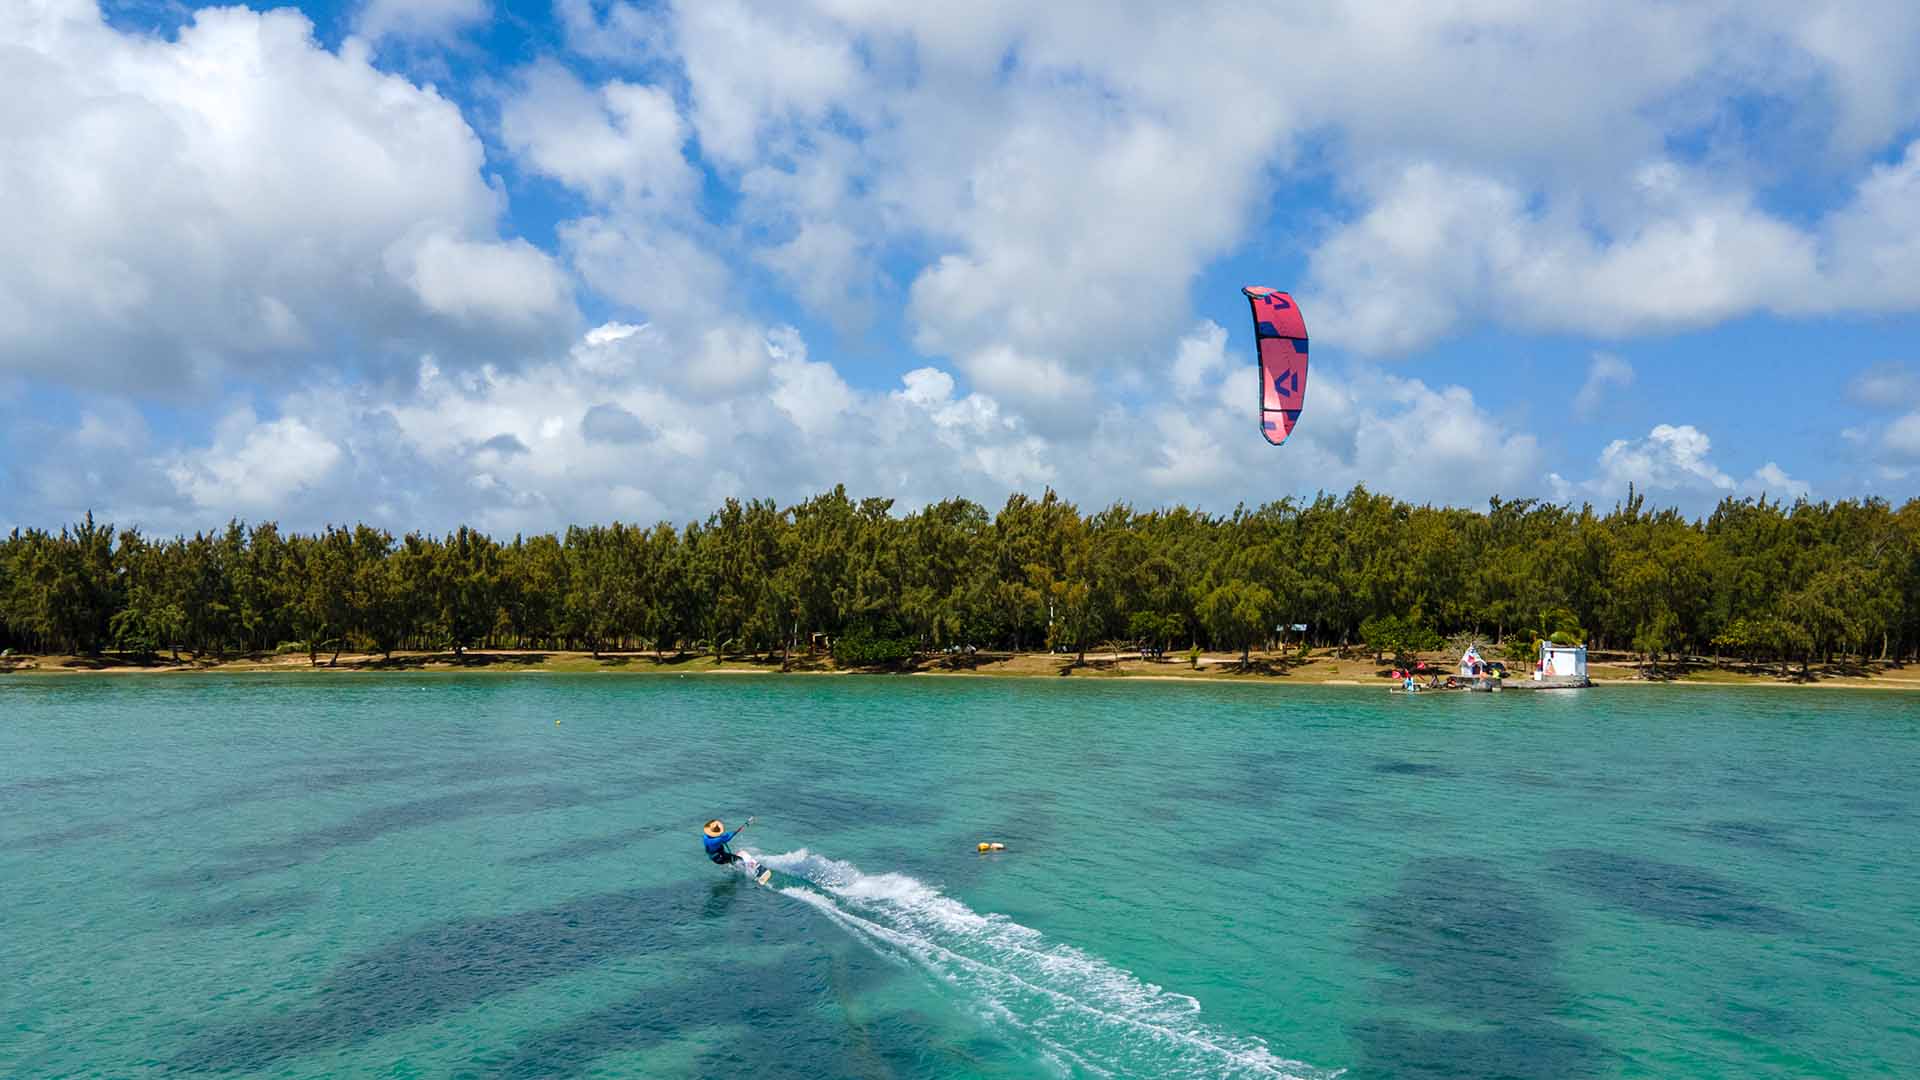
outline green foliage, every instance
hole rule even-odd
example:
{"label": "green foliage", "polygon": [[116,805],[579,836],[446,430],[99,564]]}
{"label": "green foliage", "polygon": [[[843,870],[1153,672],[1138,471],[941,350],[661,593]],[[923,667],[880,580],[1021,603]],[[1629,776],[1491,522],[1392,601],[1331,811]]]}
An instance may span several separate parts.
{"label": "green foliage", "polygon": [[913,640],[903,634],[897,624],[890,621],[877,626],[862,623],[851,628],[833,642],[832,653],[836,662],[844,666],[859,667],[877,667],[897,665],[911,659],[915,652]]}
{"label": "green foliage", "polygon": [[1510,636],[1500,650],[1503,657],[1510,665],[1523,666],[1531,666],[1540,658],[1541,639],[1530,636]]}
{"label": "green foliage", "polygon": [[1361,641],[1377,656],[1390,656],[1398,666],[1406,667],[1415,653],[1439,648],[1443,640],[1438,633],[1415,618],[1399,615],[1379,615],[1368,618],[1360,628]]}
{"label": "green foliage", "polygon": [[1564,646],[1574,646],[1586,643],[1588,635],[1573,612],[1565,608],[1552,608],[1542,613],[1537,623],[1508,638],[1502,650],[1505,659],[1511,663],[1531,666],[1538,660],[1543,642]]}
{"label": "green foliage", "polygon": [[1163,649],[1181,636],[1185,627],[1185,618],[1177,612],[1135,611],[1129,615],[1127,622],[1127,637],[1134,642]]}
{"label": "green foliage", "polygon": [[306,535],[238,521],[193,536],[154,538],[85,519],[55,531],[20,529],[0,540],[0,647],[29,652],[264,653],[290,641],[320,664],[338,649],[517,648],[682,649],[698,643],[731,653],[791,653],[822,633],[873,663],[892,663],[918,649],[1059,647],[1081,653],[1092,642],[1127,640],[1161,647],[1251,650],[1268,642],[1276,625],[1310,624],[1308,645],[1344,650],[1356,640],[1397,659],[1431,647],[1436,633],[1503,644],[1507,658],[1530,665],[1540,639],[1639,652],[1650,660],[1710,652],[1756,662],[1803,665],[1837,656],[1908,658],[1920,651],[1920,499],[1897,509],[1876,499],[1814,504],[1728,498],[1703,521],[1648,507],[1636,492],[1610,511],[1494,499],[1485,511],[1411,505],[1363,489],[1211,514],[1180,507],[1140,511],[1123,503],[1087,513],[1052,492],[1012,495],[998,511],[953,498],[901,515],[887,499],[854,499],[841,487],[793,506],[736,499],[690,525],[589,524],[546,535],[497,539],[463,526],[444,536],[345,525]]}
{"label": "green foliage", "polygon": [[1210,591],[1200,602],[1197,615],[1211,638],[1221,647],[1241,649],[1243,663],[1247,661],[1253,644],[1263,639],[1270,625],[1275,605],[1273,595],[1265,587],[1238,580],[1231,580]]}

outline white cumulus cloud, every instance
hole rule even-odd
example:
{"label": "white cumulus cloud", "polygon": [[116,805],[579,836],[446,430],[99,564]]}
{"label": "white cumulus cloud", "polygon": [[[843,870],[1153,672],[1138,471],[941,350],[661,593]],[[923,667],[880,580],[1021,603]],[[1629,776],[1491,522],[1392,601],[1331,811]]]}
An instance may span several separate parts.
{"label": "white cumulus cloud", "polygon": [[[204,9],[170,41],[115,30],[87,3],[31,2],[0,14],[0,92],[14,106],[0,113],[0,367],[47,379],[159,388],[186,383],[202,390],[220,375],[276,362],[298,369],[302,351],[347,335],[371,347],[373,356],[441,334],[464,345],[459,353],[504,362],[572,330],[572,304],[562,275],[546,253],[498,239],[499,194],[486,181],[482,145],[457,108],[434,91],[377,69],[357,38],[330,52],[315,42],[308,20],[292,10]],[[493,269],[456,275],[434,260],[447,243]],[[501,262],[535,282],[503,305]]]}
{"label": "white cumulus cloud", "polygon": [[659,87],[611,80],[592,90],[568,70],[552,62],[542,62],[522,73],[522,86],[502,103],[501,128],[506,144],[535,170],[604,202],[671,207],[688,196],[697,181],[683,150],[689,132],[671,95]]}
{"label": "white cumulus cloud", "polygon": [[858,63],[847,37],[815,23],[801,5],[764,6],[733,0],[675,0],[674,7],[676,44],[691,86],[694,122],[704,153],[713,161],[739,163],[754,158],[757,141],[766,125],[784,119],[817,120],[858,85]]}
{"label": "white cumulus cloud", "polygon": [[1644,438],[1612,440],[1600,451],[1597,473],[1579,484],[1555,475],[1550,485],[1557,499],[1571,499],[1577,496],[1603,502],[1624,498],[1630,486],[1664,504],[1675,504],[1689,511],[1702,512],[1723,496],[1799,498],[1812,496],[1812,485],[1791,476],[1777,462],[1767,461],[1744,479],[1736,479],[1713,460],[1713,442],[1705,432],[1690,424],[1658,424]]}
{"label": "white cumulus cloud", "polygon": [[421,241],[393,272],[408,283],[425,309],[463,323],[487,326],[536,326],[552,321],[569,319],[572,313],[571,286],[565,274],[549,256],[522,240],[503,242],[475,242],[436,232]]}
{"label": "white cumulus cloud", "polygon": [[365,37],[376,40],[383,38],[434,39],[446,38],[483,22],[492,15],[489,0],[367,0],[355,21],[356,30]]}
{"label": "white cumulus cloud", "polygon": [[1913,412],[1896,419],[1885,430],[1881,440],[1886,451],[1901,461],[1910,462],[1920,461],[1920,412]]}
{"label": "white cumulus cloud", "polygon": [[[1269,448],[1258,438],[1250,372],[1240,365],[1211,368],[1191,395],[1108,406],[1078,425],[1040,424],[1048,405],[1015,406],[935,365],[910,370],[890,386],[858,388],[831,362],[810,358],[806,341],[792,328],[738,325],[714,340],[680,342],[645,327],[616,323],[587,333],[561,357],[515,369],[442,370],[427,360],[412,386],[379,388],[334,380],[284,394],[267,420],[245,407],[229,409],[208,438],[162,447],[128,415],[102,415],[58,441],[63,469],[36,479],[34,506],[94,508],[111,519],[165,529],[203,528],[232,513],[308,529],[330,521],[368,520],[391,527],[445,529],[464,520],[498,532],[554,529],[622,514],[683,521],[702,516],[728,496],[769,496],[788,503],[840,483],[914,507],[959,493],[996,508],[1009,492],[1055,487],[1084,502],[1181,500],[1215,509],[1361,484],[1422,501],[1477,504],[1491,490],[1522,494],[1545,487],[1537,442],[1487,413],[1470,391],[1365,368],[1316,372],[1301,427],[1285,449]],[[698,382],[690,374],[717,352],[745,373]]]}
{"label": "white cumulus cloud", "polygon": [[1598,481],[1605,490],[1624,491],[1630,482],[1642,490],[1670,490],[1702,487],[1730,491],[1737,486],[1734,480],[1710,461],[1711,439],[1692,425],[1659,424],[1642,440],[1617,439],[1608,444],[1599,455],[1600,476]]}
{"label": "white cumulus cloud", "polygon": [[1642,168],[1633,185],[1641,197],[1602,235],[1585,224],[1580,205],[1538,204],[1525,192],[1494,178],[1422,163],[1394,173],[1369,192],[1369,209],[1335,231],[1314,253],[1312,267],[1318,293],[1329,301],[1329,337],[1371,353],[1417,348],[1477,322],[1492,321],[1528,330],[1577,332],[1609,340],[1702,326],[1755,310],[1794,310],[1806,302],[1801,292],[1816,284],[1817,246],[1812,238],[1758,210],[1740,192],[1711,190],[1670,162]]}
{"label": "white cumulus cloud", "polygon": [[[1582,350],[1764,314],[1785,321],[1920,310],[1920,6],[1847,0],[1826,4],[1329,3],[1288,11],[1281,47],[1236,3],[811,0],[557,0],[557,30],[466,85],[396,76],[390,55],[457,36],[495,14],[488,0],[365,0],[333,48],[294,10],[208,9],[167,35],[123,32],[87,0],[30,0],[0,7],[0,287],[0,400],[22,500],[64,511],[87,493],[142,514],[204,515],[222,498],[253,513],[380,515],[405,526],[469,516],[504,527],[626,514],[698,514],[729,493],[796,497],[839,481],[909,501],[1055,483],[1083,501],[1145,495],[1219,504],[1363,483],[1412,498],[1476,503],[1492,493],[1618,496],[1628,480],[1683,499],[1808,490],[1794,461],[1722,467],[1703,418],[1609,443],[1574,482],[1550,475],[1540,441],[1503,404],[1497,371],[1466,386],[1364,360],[1489,331],[1575,336]],[[1303,293],[1318,350],[1305,418],[1282,451],[1258,440],[1248,346],[1225,273]],[[1904,368],[1857,378],[1850,396],[1884,413],[1845,437],[1867,464],[1898,471],[1920,461],[1920,427]],[[1603,417],[1635,376],[1625,360],[1603,351],[1572,378],[1579,413]],[[52,382],[111,387],[128,402],[83,401],[64,430],[26,412]],[[163,423],[137,424],[143,401],[165,393],[203,403]],[[262,455],[278,439],[305,464],[282,474]],[[836,328],[807,342],[784,321]],[[609,321],[581,336],[581,308]]]}
{"label": "white cumulus cloud", "polygon": [[176,457],[167,471],[176,489],[194,510],[213,515],[268,512],[295,504],[315,489],[323,487],[343,458],[342,448],[295,416],[260,423],[249,409],[230,414],[216,429],[211,446]]}

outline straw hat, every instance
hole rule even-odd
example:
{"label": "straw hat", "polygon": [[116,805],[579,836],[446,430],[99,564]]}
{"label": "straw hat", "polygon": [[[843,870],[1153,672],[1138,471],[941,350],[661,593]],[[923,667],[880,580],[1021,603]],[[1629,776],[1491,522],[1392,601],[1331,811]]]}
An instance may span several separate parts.
{"label": "straw hat", "polygon": [[724,834],[724,824],[718,819],[708,821],[703,829],[706,836],[713,837],[718,837]]}

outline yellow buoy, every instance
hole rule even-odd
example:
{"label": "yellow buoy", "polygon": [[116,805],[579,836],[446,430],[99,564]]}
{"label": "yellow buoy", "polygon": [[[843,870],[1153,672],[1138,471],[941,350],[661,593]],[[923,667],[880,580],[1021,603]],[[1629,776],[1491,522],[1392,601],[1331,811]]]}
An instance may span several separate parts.
{"label": "yellow buoy", "polygon": [[993,851],[1001,851],[1005,850],[1005,843],[981,842],[977,845],[977,850],[982,853]]}

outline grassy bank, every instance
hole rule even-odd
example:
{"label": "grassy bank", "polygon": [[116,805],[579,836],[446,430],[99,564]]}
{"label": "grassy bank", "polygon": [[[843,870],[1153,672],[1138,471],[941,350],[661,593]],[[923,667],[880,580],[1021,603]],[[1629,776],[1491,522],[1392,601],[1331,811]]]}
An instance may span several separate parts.
{"label": "grassy bank", "polygon": [[[229,658],[103,656],[17,656],[0,660],[0,673],[52,676],[219,673],[349,674],[371,672],[451,672],[661,674],[782,674],[780,656],[714,656],[706,654],[602,653],[510,650],[471,650],[459,655],[448,652],[401,652],[388,657],[347,653],[313,667],[304,654]],[[900,675],[1168,679],[1303,685],[1389,686],[1388,667],[1367,656],[1253,654],[1248,665],[1232,654],[1204,654],[1193,664],[1184,656],[1145,661],[1132,653],[1089,652],[1083,662],[1073,655],[1038,653],[982,653],[969,656],[927,655],[887,672]],[[1700,660],[1643,671],[1629,656],[1600,655],[1590,667],[1591,678],[1601,685],[1798,686],[1920,689],[1920,667],[1875,664],[1815,665],[1805,673],[1798,668],[1723,666]],[[785,674],[822,675],[849,673],[824,656],[795,657]],[[1433,654],[1422,659],[1442,673],[1450,668],[1451,659]]]}

